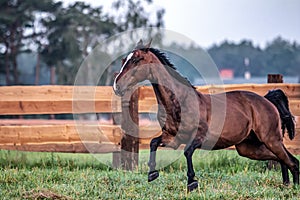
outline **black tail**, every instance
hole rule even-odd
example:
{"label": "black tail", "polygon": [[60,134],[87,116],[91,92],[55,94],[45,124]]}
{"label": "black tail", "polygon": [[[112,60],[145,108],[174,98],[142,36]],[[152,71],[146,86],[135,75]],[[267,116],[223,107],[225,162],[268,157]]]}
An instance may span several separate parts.
{"label": "black tail", "polygon": [[287,97],[282,90],[278,89],[276,90],[272,90],[268,92],[265,96],[265,98],[266,98],[275,105],[279,112],[282,124],[282,131],[284,135],[285,129],[287,129],[289,136],[290,139],[292,140],[295,136],[295,130],[294,117],[291,113],[289,109],[288,99]]}

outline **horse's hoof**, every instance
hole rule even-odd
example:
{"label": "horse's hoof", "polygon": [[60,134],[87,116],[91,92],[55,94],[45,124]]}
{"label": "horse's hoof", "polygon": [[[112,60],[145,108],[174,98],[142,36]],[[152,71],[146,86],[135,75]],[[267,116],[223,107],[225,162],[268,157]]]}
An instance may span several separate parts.
{"label": "horse's hoof", "polygon": [[150,182],[158,178],[159,177],[159,173],[156,169],[155,171],[149,172],[148,177],[148,182]]}
{"label": "horse's hoof", "polygon": [[283,184],[285,186],[289,186],[290,184],[290,182],[288,181],[284,181]]}
{"label": "horse's hoof", "polygon": [[193,182],[187,185],[187,191],[190,192],[197,188],[198,186],[198,181],[194,180]]}

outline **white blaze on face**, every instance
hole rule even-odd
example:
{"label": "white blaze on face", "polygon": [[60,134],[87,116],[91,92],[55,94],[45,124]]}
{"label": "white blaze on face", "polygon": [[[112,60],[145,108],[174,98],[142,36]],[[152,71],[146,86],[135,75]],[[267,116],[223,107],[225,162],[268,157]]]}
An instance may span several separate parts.
{"label": "white blaze on face", "polygon": [[[126,60],[121,68],[120,72],[118,73],[121,74],[128,61],[131,59],[134,53],[132,51],[126,58]],[[117,89],[116,88],[116,81],[119,75],[117,75],[114,81],[113,88],[116,92]]]}
{"label": "white blaze on face", "polygon": [[121,68],[120,73],[122,72],[128,61],[132,58],[133,54],[133,52],[131,52],[126,58],[126,60]]}

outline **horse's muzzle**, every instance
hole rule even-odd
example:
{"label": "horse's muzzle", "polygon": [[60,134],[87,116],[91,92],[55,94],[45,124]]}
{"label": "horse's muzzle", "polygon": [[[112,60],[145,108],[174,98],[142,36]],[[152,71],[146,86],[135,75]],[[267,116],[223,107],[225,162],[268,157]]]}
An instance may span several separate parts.
{"label": "horse's muzzle", "polygon": [[119,96],[123,96],[124,94],[124,92],[122,92],[119,85],[118,84],[114,84],[113,89],[116,95]]}

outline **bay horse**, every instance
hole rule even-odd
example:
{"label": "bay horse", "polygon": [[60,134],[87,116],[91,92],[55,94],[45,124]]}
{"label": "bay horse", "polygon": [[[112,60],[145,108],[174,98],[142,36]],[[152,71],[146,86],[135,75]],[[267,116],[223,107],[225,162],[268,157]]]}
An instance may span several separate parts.
{"label": "bay horse", "polygon": [[[273,160],[277,161],[281,164],[283,184],[290,184],[288,170],[292,173],[294,184],[299,184],[299,162],[285,147],[283,143],[283,136],[284,128],[286,126],[291,140],[294,136],[294,126],[293,117],[288,109],[287,98],[281,90],[272,91],[265,97],[246,91],[233,91],[224,93],[226,102],[226,113],[224,123],[220,123],[221,129],[219,134],[210,129],[210,124],[212,120],[212,109],[211,100],[214,95],[203,94],[197,91],[195,87],[185,78],[180,75],[174,66],[164,53],[157,49],[150,47],[150,43],[145,45],[140,41],[136,47],[123,61],[121,69],[114,81],[113,88],[116,95],[123,96],[127,91],[138,83],[146,80],[150,81],[155,93],[158,105],[158,110],[157,117],[163,133],[158,137],[151,140],[150,147],[148,182],[152,181],[159,177],[159,172],[155,169],[156,165],[156,152],[158,147],[170,147],[176,150],[181,144],[185,144],[184,154],[187,162],[187,191],[190,192],[198,187],[198,183],[196,179],[192,159],[192,155],[197,148],[214,150],[223,149],[234,145],[239,155],[257,160]],[[280,130],[283,126],[283,132]]]}

